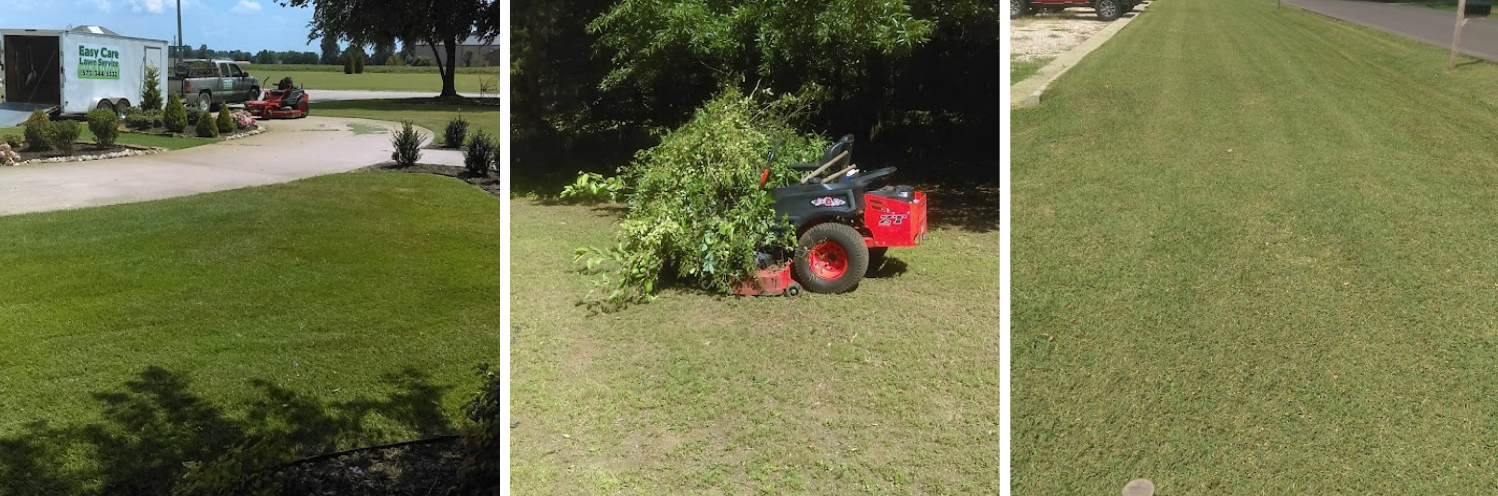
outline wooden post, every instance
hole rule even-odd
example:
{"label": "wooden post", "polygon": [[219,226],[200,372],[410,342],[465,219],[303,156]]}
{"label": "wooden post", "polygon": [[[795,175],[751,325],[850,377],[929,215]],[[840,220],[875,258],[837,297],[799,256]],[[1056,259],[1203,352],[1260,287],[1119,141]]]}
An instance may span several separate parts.
{"label": "wooden post", "polygon": [[1461,29],[1466,22],[1465,13],[1465,6],[1466,0],[1458,0],[1458,4],[1456,14],[1456,19],[1450,56],[1448,66],[1448,71],[1454,70],[1456,66]]}

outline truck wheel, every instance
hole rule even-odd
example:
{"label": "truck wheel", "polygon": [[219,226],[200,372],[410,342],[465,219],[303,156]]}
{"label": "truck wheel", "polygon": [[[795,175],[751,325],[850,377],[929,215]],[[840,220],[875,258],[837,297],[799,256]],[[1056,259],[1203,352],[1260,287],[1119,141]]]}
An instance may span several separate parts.
{"label": "truck wheel", "polygon": [[116,113],[117,116],[122,122],[125,117],[127,110],[132,106],[128,99],[120,99],[114,103],[113,109]]}
{"label": "truck wheel", "polygon": [[830,222],[814,226],[801,236],[794,266],[795,277],[807,290],[817,293],[843,293],[855,287],[868,269],[869,253],[862,236],[851,226]]}
{"label": "truck wheel", "polygon": [[261,99],[261,91],[259,87],[252,87],[249,93],[246,97],[246,102],[253,101],[257,101]]}
{"label": "truck wheel", "polygon": [[200,93],[197,106],[203,113],[211,112],[213,108],[212,95],[210,91],[205,90]]}
{"label": "truck wheel", "polygon": [[1122,0],[1096,0],[1095,4],[1095,8],[1098,18],[1103,21],[1112,21],[1118,19],[1123,13]]}
{"label": "truck wheel", "polygon": [[1027,0],[1010,0],[1010,19],[1016,19],[1022,17],[1027,12],[1029,8]]}

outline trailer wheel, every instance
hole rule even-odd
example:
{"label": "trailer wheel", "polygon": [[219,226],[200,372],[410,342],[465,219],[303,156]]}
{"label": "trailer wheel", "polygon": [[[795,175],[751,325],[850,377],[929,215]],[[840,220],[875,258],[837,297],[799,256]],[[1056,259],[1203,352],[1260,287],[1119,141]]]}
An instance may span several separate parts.
{"label": "trailer wheel", "polygon": [[126,115],[127,111],[131,106],[131,105],[128,99],[120,99],[114,103],[113,109],[120,120],[123,121]]}
{"label": "trailer wheel", "polygon": [[212,95],[210,91],[205,90],[200,93],[197,106],[203,113],[211,112],[213,106],[212,99]]}
{"label": "trailer wheel", "polygon": [[801,236],[795,260],[795,277],[807,290],[817,293],[843,293],[855,287],[868,270],[869,252],[861,234],[851,226],[830,222],[814,226]]}
{"label": "trailer wheel", "polygon": [[95,110],[108,110],[112,112],[116,111],[116,107],[112,104],[106,99],[101,99],[97,105]]}

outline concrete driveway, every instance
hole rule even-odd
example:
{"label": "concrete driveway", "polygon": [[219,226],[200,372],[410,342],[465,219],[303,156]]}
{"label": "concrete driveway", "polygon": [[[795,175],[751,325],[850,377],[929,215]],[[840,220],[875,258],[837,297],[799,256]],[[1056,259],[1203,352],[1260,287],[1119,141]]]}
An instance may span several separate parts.
{"label": "concrete driveway", "polygon": [[5,215],[137,202],[285,182],[307,177],[348,171],[389,160],[391,154],[390,133],[395,124],[381,121],[348,118],[320,117],[314,115],[303,119],[268,121],[269,131],[255,136],[187,149],[150,155],[98,161],[28,165],[0,168],[0,215]]}

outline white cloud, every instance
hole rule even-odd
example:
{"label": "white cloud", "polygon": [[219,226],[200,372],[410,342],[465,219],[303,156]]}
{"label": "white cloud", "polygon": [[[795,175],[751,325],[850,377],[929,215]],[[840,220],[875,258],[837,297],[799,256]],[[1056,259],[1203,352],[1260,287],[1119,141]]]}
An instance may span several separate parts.
{"label": "white cloud", "polygon": [[110,0],[86,0],[86,2],[95,5],[100,11],[108,12],[112,10],[112,5]]}
{"label": "white cloud", "polygon": [[230,9],[230,12],[242,14],[258,12],[262,10],[262,7],[258,1],[239,0],[237,5]]}
{"label": "white cloud", "polygon": [[165,0],[127,0],[131,7],[131,12],[146,12],[154,14],[162,14],[165,10]]}

